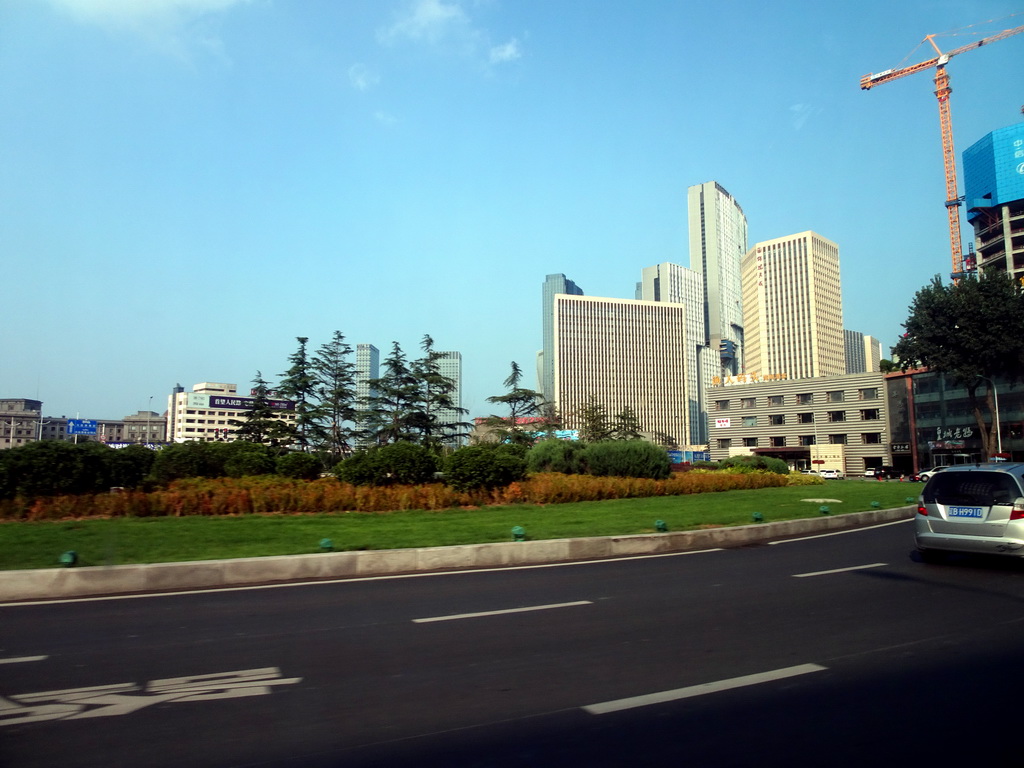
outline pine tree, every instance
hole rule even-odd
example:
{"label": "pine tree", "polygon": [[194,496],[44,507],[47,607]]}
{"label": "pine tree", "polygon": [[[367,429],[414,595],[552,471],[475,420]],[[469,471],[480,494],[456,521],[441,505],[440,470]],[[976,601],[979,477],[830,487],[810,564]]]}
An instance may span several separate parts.
{"label": "pine tree", "polygon": [[297,437],[294,426],[278,417],[278,412],[270,403],[270,387],[262,377],[261,372],[258,371],[253,381],[252,404],[249,410],[243,411],[243,420],[230,420],[228,423],[236,428],[234,434],[236,440],[262,444],[275,448],[284,448],[293,443]]}
{"label": "pine tree", "polygon": [[439,361],[443,358],[443,354],[435,350],[433,339],[428,335],[424,335],[421,345],[424,355],[412,363],[411,372],[418,382],[419,394],[417,407],[410,415],[410,426],[418,431],[420,441],[425,445],[438,445],[442,443],[449,443],[466,436],[466,429],[469,425],[465,421],[451,419],[452,415],[462,416],[467,411],[456,406],[453,397],[456,387],[456,382],[442,374]]}
{"label": "pine tree", "polygon": [[352,349],[341,332],[337,330],[333,333],[331,341],[321,346],[313,357],[311,365],[313,373],[316,402],[314,416],[323,447],[331,458],[331,466],[351,450],[357,416],[355,373],[356,367],[350,360]]}
{"label": "pine tree", "polygon": [[287,371],[281,374],[278,390],[281,396],[292,400],[295,405],[296,418],[294,424],[296,437],[295,442],[300,451],[309,451],[311,446],[319,443],[321,437],[316,415],[316,405],[315,400],[317,391],[312,364],[308,357],[306,348],[309,337],[296,337],[299,344],[298,349],[288,358],[291,365]]}
{"label": "pine tree", "polygon": [[401,441],[414,441],[418,433],[412,423],[415,419],[419,397],[418,383],[398,342],[393,342],[391,353],[383,363],[384,373],[378,378],[369,380],[370,395],[362,413],[362,424],[368,440],[380,445]]}
{"label": "pine tree", "polygon": [[522,372],[517,363],[512,361],[510,374],[503,383],[508,391],[506,394],[487,398],[488,403],[505,406],[508,410],[508,416],[491,415],[485,422],[499,442],[509,442],[515,444],[532,444],[535,439],[533,432],[539,431],[537,424],[531,423],[528,430],[522,420],[535,416],[541,412],[543,402],[540,393],[521,386]]}

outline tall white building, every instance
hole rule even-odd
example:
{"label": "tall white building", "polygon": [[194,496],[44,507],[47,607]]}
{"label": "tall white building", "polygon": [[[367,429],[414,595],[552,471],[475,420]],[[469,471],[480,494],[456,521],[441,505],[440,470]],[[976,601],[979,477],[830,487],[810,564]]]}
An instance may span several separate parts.
{"label": "tall white building", "polygon": [[[461,412],[462,404],[461,392],[462,388],[462,360],[461,353],[457,351],[443,351],[438,353],[438,365],[440,374],[453,382],[455,386],[451,393],[453,408],[444,410],[437,414],[439,423],[457,423],[466,421],[465,415]],[[456,442],[462,443],[461,439]]]}
{"label": "tall white building", "polygon": [[636,299],[641,300],[679,304],[685,307],[686,317],[686,340],[684,348],[688,420],[690,427],[688,442],[693,445],[705,445],[707,441],[707,406],[704,400],[705,392],[712,384],[713,377],[719,373],[719,356],[717,348],[713,350],[706,345],[705,307],[703,281],[700,273],[674,263],[666,262],[642,269],[642,280],[637,285]]}
{"label": "tall white building", "polygon": [[848,374],[871,372],[876,372],[880,370],[880,361],[882,357],[881,343],[873,337],[856,331],[844,330],[846,369]]}
{"label": "tall white building", "polygon": [[553,299],[553,352],[555,398],[567,428],[579,428],[579,421],[576,415],[592,396],[607,409],[608,414],[613,417],[628,407],[634,410],[646,435],[656,439],[664,434],[683,447],[689,437],[687,377],[687,308],[684,304],[557,294]]}
{"label": "tall white building", "polygon": [[811,231],[757,243],[743,259],[743,294],[746,374],[756,378],[769,376],[790,379],[843,375],[846,371],[840,278],[839,248],[835,243]]}
{"label": "tall white building", "polygon": [[539,355],[538,367],[539,375],[539,384],[538,388],[546,402],[553,402],[555,397],[554,372],[554,299],[558,294],[583,295],[583,291],[562,273],[548,274],[542,287],[542,319],[543,347]]}
{"label": "tall white building", "polygon": [[365,403],[369,397],[371,392],[369,381],[379,378],[379,368],[380,354],[378,349],[373,344],[361,343],[356,345],[355,370],[355,390],[357,402],[361,404]]}
{"label": "tall white building", "polygon": [[690,268],[701,275],[704,289],[706,345],[720,353],[720,375],[734,375],[744,370],[744,317],[742,299],[741,263],[747,250],[747,221],[742,209],[733,197],[717,182],[711,181],[688,188],[688,212]]}

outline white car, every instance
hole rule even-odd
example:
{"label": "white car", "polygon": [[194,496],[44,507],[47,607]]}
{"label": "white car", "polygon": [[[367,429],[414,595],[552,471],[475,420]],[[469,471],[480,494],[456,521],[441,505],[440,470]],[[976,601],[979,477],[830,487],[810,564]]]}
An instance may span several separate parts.
{"label": "white car", "polygon": [[843,475],[839,470],[833,469],[822,469],[819,474],[822,478],[827,479],[842,479]]}

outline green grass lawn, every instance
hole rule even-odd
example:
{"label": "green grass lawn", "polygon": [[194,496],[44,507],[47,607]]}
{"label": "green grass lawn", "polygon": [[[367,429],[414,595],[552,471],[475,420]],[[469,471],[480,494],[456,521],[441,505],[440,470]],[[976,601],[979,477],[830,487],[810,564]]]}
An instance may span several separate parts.
{"label": "green grass lawn", "polygon": [[195,517],[95,519],[53,522],[0,522],[0,570],[57,567],[61,553],[74,549],[82,566],[163,562],[316,553],[323,538],[331,539],[335,550],[389,549],[509,541],[513,526],[523,526],[529,539],[623,535],[654,532],[656,520],[664,520],[670,531],[749,524],[758,512],[765,522],[820,516],[822,503],[829,506],[831,515],[868,510],[874,501],[883,509],[915,503],[922,484],[855,480],[827,481],[822,485],[732,491],[694,495],[545,505],[519,505],[429,512],[355,513],[294,516]]}

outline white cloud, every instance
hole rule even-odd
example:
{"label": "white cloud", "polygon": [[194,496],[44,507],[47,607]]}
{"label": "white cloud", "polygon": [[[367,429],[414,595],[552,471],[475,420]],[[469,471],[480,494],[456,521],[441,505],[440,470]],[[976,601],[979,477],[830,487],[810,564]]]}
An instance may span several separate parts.
{"label": "white cloud", "polygon": [[250,0],[49,0],[50,4],[66,11],[83,21],[112,26],[135,26],[139,24],[177,22],[183,21],[210,13],[222,11]]}
{"label": "white cloud", "polygon": [[513,39],[502,45],[496,46],[491,48],[489,56],[489,60],[491,64],[503,63],[513,61],[521,57],[521,52],[518,40]]}
{"label": "white cloud", "polygon": [[358,90],[365,91],[377,85],[380,81],[379,75],[364,64],[358,63],[351,66],[348,70],[348,76],[351,85]]}
{"label": "white cloud", "polygon": [[67,13],[80,22],[136,35],[164,53],[187,59],[191,50],[200,49],[219,57],[225,57],[222,41],[203,24],[204,19],[251,1],[247,0],[47,0],[52,6]]}
{"label": "white cloud", "polygon": [[416,0],[398,15],[393,24],[381,31],[379,36],[382,40],[391,41],[400,38],[437,43],[445,39],[472,36],[473,32],[468,17],[457,3],[446,3],[442,0]]}
{"label": "white cloud", "polygon": [[378,111],[374,113],[374,117],[382,126],[390,127],[396,124],[399,120],[393,115],[383,111]]}
{"label": "white cloud", "polygon": [[383,43],[394,44],[405,41],[421,44],[483,62],[487,65],[506,63],[521,58],[522,52],[519,41],[514,38],[501,45],[494,45],[487,30],[476,25],[464,8],[461,0],[406,0],[401,11],[396,14],[391,24],[378,31],[378,40]]}

